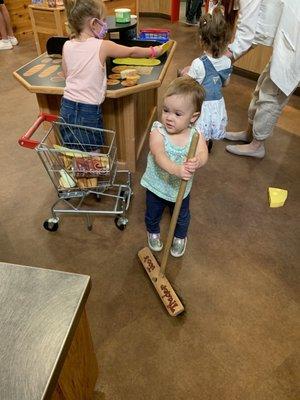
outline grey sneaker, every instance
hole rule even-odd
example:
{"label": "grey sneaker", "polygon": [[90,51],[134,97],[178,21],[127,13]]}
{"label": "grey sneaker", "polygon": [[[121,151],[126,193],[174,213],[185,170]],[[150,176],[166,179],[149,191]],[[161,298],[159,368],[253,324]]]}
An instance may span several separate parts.
{"label": "grey sneaker", "polygon": [[163,247],[163,244],[160,238],[160,234],[159,233],[157,234],[147,232],[148,240],[148,244],[151,250],[156,251],[161,251]]}
{"label": "grey sneaker", "polygon": [[182,239],[175,237],[174,237],[171,249],[170,250],[171,255],[174,257],[181,257],[184,253],[186,248],[187,238]]}

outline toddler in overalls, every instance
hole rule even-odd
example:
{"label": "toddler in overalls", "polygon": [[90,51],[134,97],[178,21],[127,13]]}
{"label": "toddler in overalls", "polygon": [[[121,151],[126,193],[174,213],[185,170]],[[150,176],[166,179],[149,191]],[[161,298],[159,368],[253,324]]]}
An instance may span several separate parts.
{"label": "toddler in overalls", "polygon": [[216,7],[211,14],[207,14],[202,16],[199,21],[199,33],[201,45],[203,53],[199,58],[195,59],[189,69],[183,71],[193,78],[204,87],[206,93],[204,102],[202,106],[202,112],[195,125],[197,130],[203,133],[207,141],[223,139],[225,135],[227,123],[227,114],[224,100],[222,92],[222,87],[228,85],[232,70],[230,58],[224,55],[231,37],[231,30],[224,17],[221,7]]}

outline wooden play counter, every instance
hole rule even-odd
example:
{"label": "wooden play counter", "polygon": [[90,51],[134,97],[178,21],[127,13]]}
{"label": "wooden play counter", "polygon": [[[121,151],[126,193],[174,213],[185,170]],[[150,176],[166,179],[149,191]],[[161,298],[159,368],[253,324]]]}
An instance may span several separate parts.
{"label": "wooden play counter", "polygon": [[[136,169],[136,164],[143,146],[146,136],[157,113],[157,99],[158,89],[161,85],[171,61],[176,47],[176,42],[173,41],[170,50],[161,57],[161,64],[154,67],[150,75],[142,75],[138,85],[131,87],[124,88],[120,85],[109,87],[106,93],[106,99],[103,105],[104,125],[106,129],[115,130],[117,139],[118,159],[120,166],[128,169],[134,173]],[[61,98],[64,90],[65,82],[63,78],[58,79],[61,74],[61,59],[49,56],[45,53],[31,61],[14,72],[15,78],[29,91],[36,94],[40,112],[59,115],[59,111]],[[109,74],[112,66],[108,62],[107,69]],[[47,68],[52,68],[48,71],[52,71],[48,76],[45,72]],[[35,67],[37,72],[31,74],[30,70]]]}
{"label": "wooden play counter", "polygon": [[0,400],[92,400],[96,381],[98,376],[98,367],[85,310],[85,306],[90,290],[91,285],[89,276],[46,269],[29,267],[0,262],[0,312],[1,316],[0,333]]}

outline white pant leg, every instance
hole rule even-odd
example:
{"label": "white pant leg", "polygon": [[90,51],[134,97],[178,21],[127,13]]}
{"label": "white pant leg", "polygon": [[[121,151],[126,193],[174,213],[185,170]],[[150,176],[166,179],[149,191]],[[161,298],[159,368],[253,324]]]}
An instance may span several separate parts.
{"label": "white pant leg", "polygon": [[257,85],[253,93],[253,96],[248,109],[248,121],[253,126],[252,130],[254,139],[259,140],[264,140],[271,135],[278,119],[284,107],[288,102],[292,94],[292,93],[287,97],[275,84],[270,77],[270,62],[269,62],[260,76],[257,82]]}

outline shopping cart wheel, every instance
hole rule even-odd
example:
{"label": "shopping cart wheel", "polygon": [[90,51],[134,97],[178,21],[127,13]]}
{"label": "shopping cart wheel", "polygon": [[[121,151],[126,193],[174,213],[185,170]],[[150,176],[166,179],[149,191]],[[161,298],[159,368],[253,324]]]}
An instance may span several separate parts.
{"label": "shopping cart wheel", "polygon": [[58,227],[58,222],[54,221],[56,220],[53,221],[53,219],[49,219],[44,222],[43,227],[47,230],[53,232],[57,231]]}
{"label": "shopping cart wheel", "polygon": [[120,229],[122,231],[125,229],[128,221],[126,218],[122,217],[116,217],[114,221],[118,229]]}
{"label": "shopping cart wheel", "polygon": [[120,193],[120,196],[124,198],[125,201],[127,201],[127,200],[130,195],[132,196],[133,194],[133,192],[129,193],[131,192],[127,189],[122,189]]}

